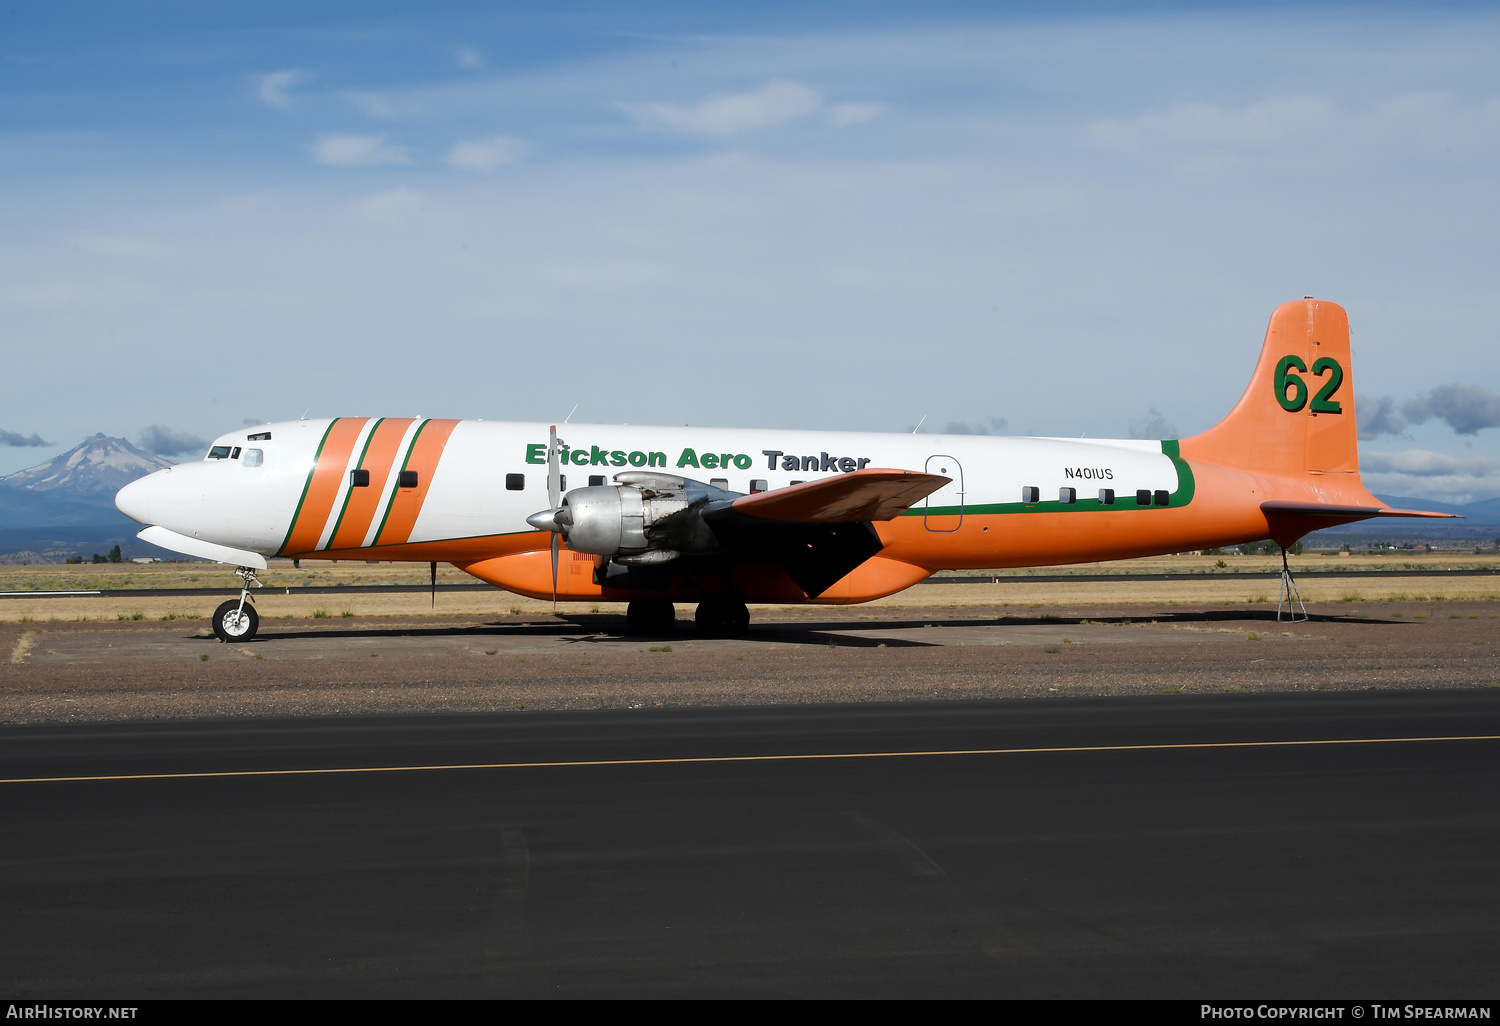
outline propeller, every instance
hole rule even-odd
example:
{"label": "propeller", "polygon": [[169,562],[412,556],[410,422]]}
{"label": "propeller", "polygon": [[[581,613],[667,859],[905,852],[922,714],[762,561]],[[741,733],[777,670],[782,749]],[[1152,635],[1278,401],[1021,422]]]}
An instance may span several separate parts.
{"label": "propeller", "polygon": [[[548,498],[550,509],[557,510],[561,502],[561,482],[559,441],[555,424],[550,429],[548,456]],[[551,574],[553,615],[557,613],[557,589],[560,539],[558,530],[554,529],[551,533],[550,551],[551,555]]]}

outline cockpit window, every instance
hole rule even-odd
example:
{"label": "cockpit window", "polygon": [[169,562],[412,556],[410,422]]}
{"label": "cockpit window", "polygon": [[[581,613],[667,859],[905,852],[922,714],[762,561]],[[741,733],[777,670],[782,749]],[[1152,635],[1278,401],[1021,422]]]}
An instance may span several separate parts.
{"label": "cockpit window", "polygon": [[231,452],[230,457],[232,459],[239,459],[241,452],[241,447],[234,447]]}
{"label": "cockpit window", "polygon": [[230,455],[231,447],[226,445],[220,446],[213,446],[206,457],[208,459],[227,459]]}
{"label": "cockpit window", "polygon": [[263,465],[263,450],[255,448],[245,449],[243,461],[243,465],[247,467],[259,467]]}

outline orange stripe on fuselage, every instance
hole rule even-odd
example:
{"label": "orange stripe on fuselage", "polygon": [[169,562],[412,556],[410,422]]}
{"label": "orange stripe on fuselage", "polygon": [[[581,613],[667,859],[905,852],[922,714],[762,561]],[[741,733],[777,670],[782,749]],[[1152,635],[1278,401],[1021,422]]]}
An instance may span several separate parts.
{"label": "orange stripe on fuselage", "polygon": [[392,498],[390,508],[375,545],[395,545],[407,542],[420,512],[442,453],[449,437],[458,424],[459,420],[429,420],[422,426],[402,469],[416,471],[419,477],[416,488],[397,488]]}
{"label": "orange stripe on fuselage", "polygon": [[349,549],[361,547],[381,506],[380,500],[400,450],[400,443],[413,419],[383,419],[374,429],[358,468],[370,471],[370,483],[368,487],[350,489],[348,501],[335,535],[328,545],[328,549]]}
{"label": "orange stripe on fuselage", "polygon": [[293,553],[308,552],[316,547],[326,525],[356,441],[369,418],[339,418],[331,426],[321,449],[295,523],[282,552]]}

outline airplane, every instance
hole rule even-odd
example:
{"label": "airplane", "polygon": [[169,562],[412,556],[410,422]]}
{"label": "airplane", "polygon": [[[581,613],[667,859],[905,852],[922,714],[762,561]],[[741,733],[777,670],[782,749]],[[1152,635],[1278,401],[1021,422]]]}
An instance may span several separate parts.
{"label": "airplane", "polygon": [[218,436],[202,459],[155,472],[120,489],[115,505],[144,528],[137,537],[160,547],[233,566],[244,581],[239,600],[223,602],[212,617],[221,641],[248,641],[259,629],[250,591],[270,558],[430,562],[447,562],[498,588],[542,600],[626,602],[629,626],[645,634],[673,629],[676,603],[694,603],[700,636],[737,636],[749,626],[748,603],[858,604],[902,591],[940,570],[1018,567],[1122,559],[1272,539],[1282,547],[1284,590],[1292,584],[1284,550],[1312,530],[1377,517],[1433,517],[1446,515],[1389,508],[1364,488],[1359,472],[1348,318],[1340,305],[1310,298],[1281,305],[1272,315],[1249,387],[1227,418],[1195,437],[1159,441],[566,424],[567,439],[542,424],[404,417],[345,417],[268,423]]}

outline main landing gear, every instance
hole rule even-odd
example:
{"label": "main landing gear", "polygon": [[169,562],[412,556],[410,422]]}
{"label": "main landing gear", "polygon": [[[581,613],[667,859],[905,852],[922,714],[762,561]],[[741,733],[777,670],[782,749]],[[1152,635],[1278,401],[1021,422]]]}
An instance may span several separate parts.
{"label": "main landing gear", "polygon": [[240,567],[234,572],[244,580],[239,600],[227,600],[215,610],[212,619],[212,628],[215,635],[222,642],[248,641],[254,637],[258,629],[258,614],[252,605],[247,604],[251,587],[262,587],[254,569],[249,567]]}
{"label": "main landing gear", "polygon": [[[695,617],[696,630],[699,637],[708,638],[738,637],[744,634],[749,625],[749,610],[742,601],[722,599],[706,599],[698,605]],[[670,601],[635,601],[628,604],[627,618],[633,632],[642,635],[664,635],[675,631],[675,608]]]}
{"label": "main landing gear", "polygon": [[748,609],[742,601],[729,599],[707,599],[699,603],[696,613],[695,622],[699,636],[706,638],[741,637],[747,630],[750,618]]}
{"label": "main landing gear", "polygon": [[670,601],[631,601],[627,608],[627,619],[633,633],[644,635],[662,635],[672,633],[675,629],[675,608]]}

